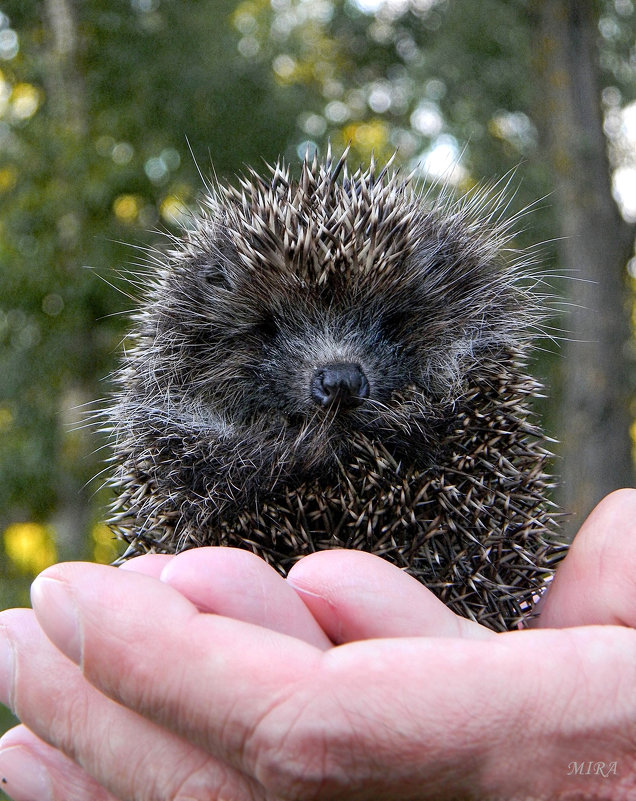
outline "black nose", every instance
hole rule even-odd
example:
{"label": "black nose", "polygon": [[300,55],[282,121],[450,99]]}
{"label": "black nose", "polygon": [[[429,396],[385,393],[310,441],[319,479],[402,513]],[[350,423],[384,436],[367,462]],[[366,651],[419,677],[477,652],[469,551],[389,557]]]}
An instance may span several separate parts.
{"label": "black nose", "polygon": [[369,383],[360,365],[356,363],[331,363],[317,368],[312,377],[310,386],[312,399],[321,406],[326,407],[336,403],[341,407],[351,407],[359,405],[369,394]]}

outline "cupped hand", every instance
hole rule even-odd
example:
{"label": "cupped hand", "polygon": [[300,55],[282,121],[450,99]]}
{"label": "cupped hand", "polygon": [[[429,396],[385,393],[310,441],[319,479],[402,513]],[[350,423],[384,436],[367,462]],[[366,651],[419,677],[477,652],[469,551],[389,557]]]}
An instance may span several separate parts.
{"label": "cupped hand", "polygon": [[1,786],[18,801],[129,799],[133,801],[157,800],[350,799],[533,799],[562,797],[636,799],[636,557],[636,491],[623,491],[607,498],[584,525],[547,596],[535,630],[497,634],[455,616],[418,582],[379,558],[352,551],[325,551],[300,560],[285,581],[250,552],[227,549],[202,549],[171,557],[141,557],[121,569],[77,563],[51,567],[33,583],[33,610],[10,610],[0,615],[0,697],[24,722],[0,741],[0,774],[7,782]]}

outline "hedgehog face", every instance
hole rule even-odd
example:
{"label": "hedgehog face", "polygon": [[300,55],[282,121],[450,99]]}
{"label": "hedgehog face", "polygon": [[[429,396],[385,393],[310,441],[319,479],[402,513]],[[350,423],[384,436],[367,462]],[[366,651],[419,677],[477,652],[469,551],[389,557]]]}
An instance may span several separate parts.
{"label": "hedgehog face", "polygon": [[298,184],[277,166],[269,183],[253,173],[238,189],[226,189],[208,200],[208,208],[168,264],[156,286],[144,318],[153,347],[140,348],[147,358],[154,394],[194,414],[220,417],[229,425],[257,431],[271,442],[290,441],[308,463],[341,453],[358,433],[405,453],[436,451],[456,404],[481,363],[507,353],[523,340],[536,305],[517,285],[515,269],[501,260],[502,232],[479,218],[478,230],[473,220],[473,205],[426,204],[396,177],[376,177],[372,169],[338,181],[341,163],[334,169],[328,164],[305,164]]}
{"label": "hedgehog face", "polygon": [[167,274],[162,303],[156,308],[162,327],[154,341],[164,343],[164,362],[175,367],[165,376],[173,391],[220,411],[229,421],[249,427],[253,422],[269,421],[273,432],[283,427],[296,432],[308,425],[320,427],[322,437],[345,438],[356,430],[386,432],[391,428],[384,416],[400,405],[395,396],[421,383],[421,345],[406,340],[383,299],[364,293],[362,286],[350,286],[342,278],[322,286],[290,276],[283,277],[264,269],[259,273],[236,274],[231,285],[222,277],[218,262],[209,257],[202,262],[193,263]]}

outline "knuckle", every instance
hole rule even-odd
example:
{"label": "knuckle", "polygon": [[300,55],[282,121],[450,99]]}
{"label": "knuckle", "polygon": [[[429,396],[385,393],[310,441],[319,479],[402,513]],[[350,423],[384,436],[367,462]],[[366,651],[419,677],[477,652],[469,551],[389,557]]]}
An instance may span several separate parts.
{"label": "knuckle", "polygon": [[[335,789],[346,787],[350,777],[348,761],[351,743],[344,732],[340,732],[337,720],[333,720],[309,703],[302,706],[291,717],[287,709],[280,718],[281,709],[269,714],[267,721],[261,721],[259,729],[269,727],[271,731],[285,731],[282,735],[275,737],[268,735],[260,737],[258,732],[254,732],[254,740],[259,739],[254,759],[254,777],[276,798],[303,801],[325,801]],[[287,721],[281,726],[281,720]]]}
{"label": "knuckle", "polygon": [[95,736],[90,720],[90,713],[82,693],[75,695],[68,694],[51,708],[51,716],[48,726],[50,737],[57,747],[68,756],[76,761],[87,740]]}
{"label": "knuckle", "polygon": [[176,784],[166,797],[166,801],[208,801],[212,798],[222,801],[256,801],[263,796],[257,795],[246,779],[240,776],[230,767],[221,763],[212,761],[206,758],[204,763],[193,769],[188,770],[183,779]]}

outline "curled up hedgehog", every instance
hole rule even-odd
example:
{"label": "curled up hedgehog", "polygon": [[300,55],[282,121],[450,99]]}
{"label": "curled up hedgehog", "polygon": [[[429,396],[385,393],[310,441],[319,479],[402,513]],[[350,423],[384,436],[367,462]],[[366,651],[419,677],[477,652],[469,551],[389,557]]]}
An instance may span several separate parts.
{"label": "curled up hedgehog", "polygon": [[117,392],[107,413],[114,449],[113,485],[118,490],[109,525],[130,545],[123,558],[149,552],[173,552],[204,545],[229,545],[252,549],[284,574],[293,562],[309,552],[329,548],[355,548],[375,552],[417,577],[455,611],[499,631],[516,626],[563,554],[548,497],[545,438],[531,416],[528,403],[541,387],[527,372],[528,355],[544,314],[530,260],[507,251],[512,225],[502,221],[501,200],[479,191],[460,201],[419,195],[399,174],[372,167],[349,174],[343,156],[337,163],[327,158],[303,162],[298,182],[280,162],[264,178],[251,171],[236,188],[212,187],[195,222],[154,267],[117,377]]}

